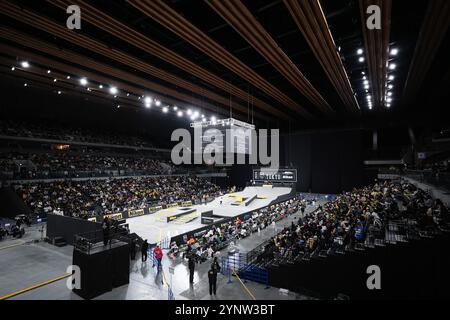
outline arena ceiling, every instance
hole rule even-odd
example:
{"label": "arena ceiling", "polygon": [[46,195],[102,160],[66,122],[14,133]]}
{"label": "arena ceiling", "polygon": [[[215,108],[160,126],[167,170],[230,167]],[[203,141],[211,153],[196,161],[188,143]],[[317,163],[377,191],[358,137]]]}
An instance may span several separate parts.
{"label": "arena ceiling", "polygon": [[[184,117],[189,109],[193,112],[189,117],[196,117],[195,110],[207,117],[233,117],[246,121],[270,125],[285,123],[296,125],[337,119],[362,118],[377,114],[387,115],[397,111],[408,112],[419,109],[438,110],[448,96],[450,69],[448,59],[450,52],[449,44],[450,2],[446,0],[401,1],[393,0],[183,0],[108,0],[86,1],[64,0],[0,1],[0,71],[5,79],[12,77],[32,86],[67,95],[91,95],[114,106],[144,108],[149,101],[146,97],[152,97],[152,108]],[[374,3],[382,9],[382,30],[370,32],[365,25],[367,17],[365,9]],[[81,7],[81,30],[72,31],[66,27],[67,7],[74,4]]]}

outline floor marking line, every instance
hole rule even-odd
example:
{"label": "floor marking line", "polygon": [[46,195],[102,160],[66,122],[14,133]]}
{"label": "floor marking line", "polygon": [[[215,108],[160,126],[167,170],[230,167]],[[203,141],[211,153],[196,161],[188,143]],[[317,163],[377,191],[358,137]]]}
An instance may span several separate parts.
{"label": "floor marking line", "polygon": [[246,291],[247,291],[252,298],[253,300],[257,300],[256,298],[248,288],[242,281],[238,275],[235,271],[234,269],[231,269],[233,273],[237,278]]}
{"label": "floor marking line", "polygon": [[4,296],[0,297],[0,301],[3,300],[5,300],[16,296],[33,290],[44,286],[72,276],[73,275],[69,273],[65,273],[64,275],[45,281],[30,287],[20,290]]}
{"label": "floor marking line", "polygon": [[19,244],[7,245],[9,246],[0,247],[0,250],[2,250],[15,247],[25,244],[23,243],[17,243]]}

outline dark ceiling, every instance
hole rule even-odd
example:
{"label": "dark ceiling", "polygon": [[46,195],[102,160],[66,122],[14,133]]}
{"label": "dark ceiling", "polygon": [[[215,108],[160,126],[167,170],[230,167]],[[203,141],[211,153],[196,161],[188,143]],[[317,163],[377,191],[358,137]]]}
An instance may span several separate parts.
{"label": "dark ceiling", "polygon": [[[1,1],[0,8],[0,70],[3,78],[17,77],[42,89],[75,96],[86,90],[115,106],[145,109],[142,96],[149,95],[162,101],[161,107],[170,106],[169,111],[176,118],[175,105],[181,110],[194,109],[208,116],[229,117],[231,109],[233,117],[262,126],[304,128],[326,123],[380,119],[424,112],[438,117],[447,104],[450,72],[449,31],[450,5],[448,0],[403,1],[397,0],[320,0],[232,0],[228,1],[214,0],[102,0],[92,1],[58,0]],[[383,9],[382,31],[368,31],[365,27],[365,9],[368,4],[377,4]],[[67,5],[79,4],[82,15],[82,30],[72,31],[66,28]],[[107,90],[112,84],[120,91],[115,99]],[[80,77],[86,77],[90,83],[85,87],[79,84]],[[30,62],[31,68],[24,68],[19,64],[25,60]],[[386,63],[397,65],[395,70],[386,69]],[[396,57],[387,53],[398,48]],[[366,90],[363,76],[369,82]],[[357,49],[364,49],[363,54],[358,54]],[[395,76],[393,80],[385,80],[391,75]]]}

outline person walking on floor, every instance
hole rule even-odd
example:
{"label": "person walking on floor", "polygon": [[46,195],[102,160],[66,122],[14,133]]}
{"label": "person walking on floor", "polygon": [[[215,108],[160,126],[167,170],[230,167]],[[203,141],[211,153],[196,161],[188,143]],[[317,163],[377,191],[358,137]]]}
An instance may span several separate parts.
{"label": "person walking on floor", "polygon": [[[159,245],[156,245],[155,249],[153,251],[154,257],[155,255],[157,271],[156,278],[161,274],[162,270],[162,263],[163,253]],[[161,282],[163,285],[163,281],[161,277]]]}
{"label": "person walking on floor", "polygon": [[149,247],[147,240],[144,240],[144,241],[141,246],[141,252],[142,258],[142,262],[146,262],[148,257],[148,245]]}

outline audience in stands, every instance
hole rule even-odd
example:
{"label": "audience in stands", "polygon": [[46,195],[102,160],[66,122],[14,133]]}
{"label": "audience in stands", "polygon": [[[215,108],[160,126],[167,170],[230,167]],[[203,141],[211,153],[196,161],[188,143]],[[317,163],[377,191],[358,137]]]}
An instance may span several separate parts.
{"label": "audience in stands", "polygon": [[70,178],[96,176],[106,176],[116,174],[123,172],[132,174],[137,173],[149,175],[155,175],[168,174],[175,169],[165,161],[150,158],[148,155],[136,156],[116,154],[106,155],[104,151],[100,152],[92,152],[82,153],[66,151],[63,152],[44,153],[16,153],[0,154],[1,171],[4,173],[9,172],[11,177],[15,179],[56,178],[60,177],[65,178]]}
{"label": "audience in stands", "polygon": [[155,205],[171,204],[180,201],[199,201],[203,199],[220,195],[221,191],[219,187],[203,178],[181,176],[177,177],[126,178],[120,179],[73,181],[69,180],[44,183],[33,183],[14,186],[25,203],[29,206],[33,213],[38,214],[51,213],[84,218],[88,218],[92,216],[143,208]]}
{"label": "audience in stands", "polygon": [[309,255],[319,254],[323,250],[334,249],[343,250],[365,242],[368,237],[376,237],[383,238],[386,222],[393,220],[405,220],[414,221],[420,229],[425,230],[446,224],[450,221],[448,209],[440,200],[433,200],[431,196],[425,192],[408,183],[390,182],[383,182],[341,195],[334,201],[328,203],[315,212],[307,214],[296,223],[285,229],[271,240],[259,257],[260,261],[270,261],[275,257],[289,259],[293,259],[301,253]]}
{"label": "audience in stands", "polygon": [[0,121],[0,135],[7,136],[30,138],[48,139],[69,142],[77,142],[105,144],[139,147],[154,147],[151,143],[143,139],[126,135],[121,135],[114,132],[98,132],[87,129],[73,128],[66,126],[46,125],[42,124],[21,122],[5,121]]}
{"label": "audience in stands", "polygon": [[[245,238],[253,233],[264,229],[276,222],[298,212],[300,208],[306,206],[306,202],[304,199],[296,198],[285,202],[258,210],[245,220],[238,218],[223,224],[218,227],[213,227],[208,230],[201,236],[196,238],[192,237],[187,241],[187,246],[185,254],[186,257],[194,256],[197,261],[203,262],[209,259],[220,255],[220,250],[236,240]],[[178,252],[178,245],[173,243],[170,250],[174,253]]]}

